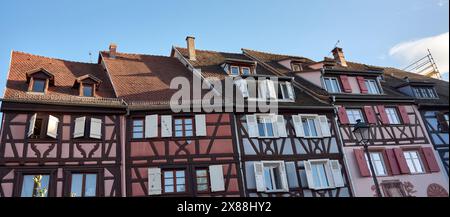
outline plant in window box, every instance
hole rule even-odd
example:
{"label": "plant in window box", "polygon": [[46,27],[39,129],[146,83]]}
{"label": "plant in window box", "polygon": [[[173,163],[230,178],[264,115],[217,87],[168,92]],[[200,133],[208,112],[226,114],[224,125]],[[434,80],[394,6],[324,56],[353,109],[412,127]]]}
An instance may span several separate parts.
{"label": "plant in window box", "polygon": [[33,179],[34,182],[36,187],[35,189],[35,193],[34,197],[45,197],[47,193],[47,189],[45,188],[41,188],[42,175],[36,175]]}

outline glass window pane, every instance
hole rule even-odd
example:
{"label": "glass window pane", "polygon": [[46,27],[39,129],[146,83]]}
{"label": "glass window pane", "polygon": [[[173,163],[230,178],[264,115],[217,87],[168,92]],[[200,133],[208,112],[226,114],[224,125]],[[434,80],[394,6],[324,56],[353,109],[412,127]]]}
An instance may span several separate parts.
{"label": "glass window pane", "polygon": [[250,69],[245,67],[243,68],[242,69],[242,74],[245,75],[249,75],[250,73]]}
{"label": "glass window pane", "polygon": [[185,185],[177,185],[176,190],[177,188],[177,192],[185,192]]}
{"label": "glass window pane", "polygon": [[175,125],[175,130],[177,131],[181,131],[183,128],[183,126],[181,125]]}
{"label": "glass window pane", "polygon": [[232,66],[231,69],[231,74],[234,75],[239,75],[239,67]]}
{"label": "glass window pane", "polygon": [[259,137],[260,136],[266,136],[265,130],[265,126],[264,123],[258,122]]}
{"label": "glass window pane", "polygon": [[87,96],[89,97],[93,96],[93,91],[92,86],[83,86],[83,96]]}
{"label": "glass window pane", "polygon": [[143,138],[143,137],[142,133],[133,133],[133,138]]}
{"label": "glass window pane", "polygon": [[186,125],[185,128],[187,130],[192,130],[192,125],[190,124],[188,125]]}
{"label": "glass window pane", "polygon": [[264,167],[264,176],[265,186],[267,190],[273,190],[273,188],[270,167]]}
{"label": "glass window pane", "polygon": [[180,125],[182,124],[182,119],[175,119],[175,124]]}
{"label": "glass window pane", "polygon": [[192,124],[192,119],[185,119],[184,121],[186,125],[188,124]]}
{"label": "glass window pane", "polygon": [[309,127],[311,131],[311,136],[318,136],[315,125],[314,119],[308,119]]}
{"label": "glass window pane", "polygon": [[[36,188],[39,187],[35,185],[34,178],[39,175],[24,175],[23,177],[23,181],[22,188],[21,197],[32,197],[37,196]],[[49,188],[49,176],[47,175],[41,175],[41,179],[40,183],[41,183],[40,189],[46,189],[45,194],[42,196],[47,197]]]}
{"label": "glass window pane", "polygon": [[82,195],[82,185],[83,175],[81,174],[72,174],[71,188],[71,192],[70,193],[71,197],[81,197]]}
{"label": "glass window pane", "polygon": [[207,171],[205,170],[196,170],[197,177],[198,176],[206,176],[207,175]]}
{"label": "glass window pane", "polygon": [[306,118],[302,118],[302,122],[304,131],[306,137],[311,136],[309,127],[308,122]]}
{"label": "glass window pane", "polygon": [[267,132],[267,136],[274,136],[273,127],[272,123],[266,123]]}
{"label": "glass window pane", "polygon": [[198,186],[197,184],[197,190],[200,191],[207,191],[208,189],[208,185],[203,184],[199,184]]}
{"label": "glass window pane", "polygon": [[183,136],[183,132],[181,131],[176,131],[175,134],[176,137],[182,137]]}
{"label": "glass window pane", "polygon": [[173,185],[174,183],[174,179],[172,178],[168,178],[164,180],[165,185]]}
{"label": "glass window pane", "polygon": [[183,177],[181,178],[176,178],[177,185],[178,184],[185,184],[185,178]]}
{"label": "glass window pane", "polygon": [[44,92],[45,86],[45,81],[43,80],[34,80],[33,83],[33,89],[32,87],[33,92]]}
{"label": "glass window pane", "polygon": [[86,174],[85,189],[85,196],[87,197],[92,196],[96,196],[96,191],[97,179],[97,175],[95,174]]}
{"label": "glass window pane", "polygon": [[164,192],[165,192],[169,193],[174,192],[174,186],[172,185],[165,185],[164,188]]}
{"label": "glass window pane", "polygon": [[197,178],[197,183],[199,184],[203,184],[207,183],[207,178]]}
{"label": "glass window pane", "polygon": [[173,172],[171,171],[165,171],[164,174],[165,179],[166,178],[170,178],[173,177]]}
{"label": "glass window pane", "polygon": [[185,136],[190,137],[188,136],[193,136],[193,131],[186,131]]}
{"label": "glass window pane", "polygon": [[176,171],[176,177],[185,177],[185,172],[183,171]]}

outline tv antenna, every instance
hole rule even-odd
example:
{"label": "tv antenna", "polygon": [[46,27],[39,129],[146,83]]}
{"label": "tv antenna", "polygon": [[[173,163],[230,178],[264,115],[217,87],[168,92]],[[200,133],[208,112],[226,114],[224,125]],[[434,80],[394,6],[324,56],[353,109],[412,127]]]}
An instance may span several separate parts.
{"label": "tv antenna", "polygon": [[89,52],[89,55],[90,63],[92,63],[92,52]]}
{"label": "tv antenna", "polygon": [[328,54],[329,56],[332,52],[332,50],[337,47],[340,42],[340,40],[337,40],[337,41],[334,46],[333,48]]}

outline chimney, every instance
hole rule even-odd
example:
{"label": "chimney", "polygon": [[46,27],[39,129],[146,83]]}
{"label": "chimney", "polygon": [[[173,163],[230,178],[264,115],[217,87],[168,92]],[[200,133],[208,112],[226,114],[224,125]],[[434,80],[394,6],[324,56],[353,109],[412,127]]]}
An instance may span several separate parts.
{"label": "chimney", "polygon": [[347,65],[342,49],[343,48],[335,47],[332,51],[334,58],[334,60],[342,66],[345,67],[347,67]]}
{"label": "chimney", "polygon": [[404,81],[409,83],[410,81],[408,76],[405,76],[403,79],[406,80]]}
{"label": "chimney", "polygon": [[194,61],[196,60],[195,43],[195,37],[191,36],[187,36],[186,38],[188,53],[189,60],[193,60]]}
{"label": "chimney", "polygon": [[111,43],[109,47],[109,54],[110,58],[115,58],[116,56],[117,45],[115,43]]}

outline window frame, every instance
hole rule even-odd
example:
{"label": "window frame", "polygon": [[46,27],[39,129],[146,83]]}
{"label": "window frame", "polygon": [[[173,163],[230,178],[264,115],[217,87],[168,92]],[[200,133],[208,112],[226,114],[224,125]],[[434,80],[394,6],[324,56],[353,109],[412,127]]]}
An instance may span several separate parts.
{"label": "window frame", "polygon": [[[189,193],[188,189],[188,185],[187,180],[188,182],[187,171],[189,171],[185,168],[162,168],[161,171],[161,194],[170,195],[184,194]],[[177,181],[176,172],[179,171],[183,171],[184,173],[184,190],[183,192],[179,192],[177,189]],[[173,176],[172,175],[173,185],[172,183],[173,188],[173,192],[166,192],[166,180],[165,173],[171,171]]]}
{"label": "window frame", "polygon": [[[69,175],[68,182],[68,196],[71,197],[72,197],[73,176],[74,175],[82,175],[82,179],[81,188],[82,195],[78,197],[99,197],[100,195],[100,185],[99,187],[100,181],[100,175],[98,172],[90,171],[71,171]],[[95,178],[96,183],[95,188],[95,195],[93,196],[85,196],[86,192],[86,181],[87,175],[93,175],[97,176]]]}
{"label": "window frame", "polygon": [[[356,124],[356,120],[358,119],[355,119],[354,118],[354,114],[353,111],[358,111],[358,114],[359,112],[361,119],[360,117],[361,122],[366,123],[366,116],[365,118],[364,113],[362,109],[360,108],[347,108],[346,110],[346,114],[349,121],[349,124],[352,125]],[[352,123],[349,113],[351,111],[352,111],[352,115],[351,113],[353,119],[354,119],[354,123],[353,121]]]}
{"label": "window frame", "polygon": [[[208,167],[198,167],[194,169],[195,173],[195,177],[194,178],[195,182],[195,186],[196,192],[201,194],[206,193],[210,193],[211,191],[211,187],[210,172]],[[200,178],[206,178],[206,183],[202,183],[199,185],[205,185],[207,186],[206,190],[200,191],[198,187],[199,186],[198,179]],[[198,170],[205,170],[207,175],[198,177],[197,173]]]}
{"label": "window frame", "polygon": [[55,169],[17,169],[15,172],[15,177],[17,177],[13,185],[13,195],[15,195],[15,197],[21,197],[23,185],[23,179],[25,175],[49,175],[49,182],[47,192],[47,197],[54,197],[56,192],[56,185],[57,185],[55,177],[56,177],[57,170]]}
{"label": "window frame", "polygon": [[[36,119],[34,126],[33,134],[29,137],[26,134],[24,138],[28,140],[35,141],[50,141],[54,142],[54,141],[59,139],[62,134],[61,128],[60,127],[62,123],[61,120],[61,117],[58,115],[50,113],[41,113],[37,112]],[[58,123],[57,128],[57,133],[58,131],[56,138],[51,137],[47,135],[47,131],[49,122],[49,117],[50,115],[54,116],[60,120]],[[36,132],[36,128],[38,121],[39,118],[40,120],[41,125],[40,127],[40,131],[38,135],[36,135],[37,131]],[[28,129],[30,123],[30,119],[28,119],[27,122],[27,127]]]}
{"label": "window frame", "polygon": [[[95,85],[93,84],[88,84],[82,83],[80,86],[81,90],[80,94],[82,95],[80,96],[87,97],[95,97],[95,93],[94,88],[95,90]],[[91,94],[90,96],[85,95],[85,88],[90,88]]]}
{"label": "window frame", "polygon": [[[274,120],[276,116],[272,115],[266,115],[256,114],[256,119],[258,130],[258,134],[259,134],[258,138],[277,138],[276,134],[275,133],[276,121]],[[260,119],[265,120],[261,124],[263,124],[264,128],[265,135],[263,136],[261,135],[260,130],[260,123],[259,121]],[[272,127],[272,136],[269,136],[268,133],[267,124],[269,124],[270,123]],[[270,121],[266,122],[268,120]]]}
{"label": "window frame", "polygon": [[[321,136],[321,132],[319,135],[319,131],[321,131],[321,130],[320,126],[317,126],[316,123],[316,119],[318,119],[318,115],[305,115],[301,114],[300,117],[301,123],[303,127],[304,135],[305,138],[322,138]],[[311,123],[310,120],[312,120],[313,125],[314,123],[314,127],[316,134],[316,136],[313,136],[312,133],[310,123]],[[309,132],[307,133],[310,135],[307,135],[306,129],[304,124],[303,119],[306,119],[306,121],[308,128]]]}
{"label": "window frame", "polygon": [[[281,94],[282,98],[279,98],[280,94],[279,92],[277,95],[277,100],[282,101],[294,101],[295,99],[295,94],[294,89],[291,82],[289,81],[279,81],[275,83],[277,84],[277,90],[282,93]],[[293,94],[292,98],[289,97],[289,92],[288,88],[291,88],[291,90]],[[283,85],[286,89],[286,90],[283,89]]]}
{"label": "window frame", "polygon": [[[32,80],[31,89],[30,87],[30,92],[44,94],[46,93],[47,85],[47,83],[48,79],[38,78],[33,78]],[[43,87],[42,92],[40,91],[36,91],[35,89],[35,85],[37,81],[39,82],[43,82]]]}
{"label": "window frame", "polygon": [[[327,92],[332,93],[342,93],[342,88],[341,90],[339,79],[336,77],[323,77],[323,79],[325,90],[327,90]],[[328,88],[327,84],[327,80],[329,80],[330,81],[330,85],[332,89],[334,89],[333,84],[335,83],[331,82],[331,81],[335,81],[336,87],[337,87],[337,91],[330,91]]]}
{"label": "window frame", "polygon": [[[230,75],[235,76],[239,76],[241,74],[240,71],[240,67],[235,65],[230,65]],[[234,74],[233,72],[233,68],[237,68],[237,74]]]}
{"label": "window frame", "polygon": [[[367,93],[370,94],[379,94],[377,95],[381,94],[380,88],[376,79],[364,79],[364,82],[367,88]],[[375,90],[375,92],[372,91]]]}
{"label": "window frame", "polygon": [[[331,184],[329,180],[334,178],[328,176],[332,174],[327,174],[327,166],[330,171],[332,169],[330,168],[329,167],[329,159],[314,159],[312,160],[308,160],[311,166],[311,174],[313,177],[314,178],[314,175],[313,164],[321,164],[323,167],[323,171],[325,176],[325,180],[327,184],[327,186],[322,186],[318,187],[316,186],[317,184],[314,179],[314,183],[315,190],[327,189],[334,188]],[[319,176],[318,176],[319,178],[321,177]]]}
{"label": "window frame", "polygon": [[[132,118],[131,123],[131,137],[134,141],[135,140],[145,139],[145,118],[141,117],[134,117],[136,118]],[[135,132],[135,126],[134,123],[136,121],[142,121],[142,133],[141,131]],[[142,137],[134,137],[134,134],[136,133],[141,133],[142,135]]]}
{"label": "window frame", "polygon": [[[20,174],[20,184],[19,188],[18,197],[28,197],[26,196],[22,196],[24,188],[25,175],[26,176],[38,176],[36,175],[48,176],[48,183],[46,195],[45,197],[51,197],[50,192],[52,177],[51,173],[47,172],[33,172],[29,171],[31,172],[24,172]],[[35,187],[36,185],[33,179],[33,189],[32,196],[30,197],[35,197]]]}
{"label": "window frame", "polygon": [[[419,150],[409,149],[405,150],[403,150],[403,155],[407,163],[407,165],[411,174],[423,174],[427,173],[425,166],[422,159],[421,154]],[[417,158],[415,159],[418,161],[420,168],[423,171],[419,172],[418,173],[416,166],[417,166],[414,161],[415,160],[410,153],[412,152],[416,153]],[[408,160],[410,160],[413,167],[414,168],[411,168],[409,162],[408,164]]]}
{"label": "window frame", "polygon": [[[172,122],[173,136],[176,138],[188,138],[195,137],[195,118],[191,116],[172,116]],[[176,135],[177,131],[181,131],[180,130],[176,130],[176,126],[180,126],[176,124],[176,120],[182,120],[182,125],[181,123],[182,128],[181,130],[182,134],[183,135],[179,136]],[[186,125],[185,121],[188,119],[191,120],[191,124],[192,126],[190,130],[188,130],[186,129]],[[186,134],[187,131],[192,131],[192,135],[188,136]]]}
{"label": "window frame", "polygon": [[[285,164],[285,162],[283,161],[261,161],[263,167],[263,171],[262,172],[264,184],[265,192],[268,193],[285,192],[285,188],[289,189],[289,186],[284,186],[283,178],[284,180],[285,178],[287,182],[287,175],[285,172],[286,177],[283,177],[283,175],[281,171],[281,164]],[[266,177],[265,170],[266,172],[266,167],[274,168],[277,167],[278,169],[278,174],[280,183],[279,183],[281,188],[280,189],[276,189],[268,190],[267,187],[266,181]],[[270,175],[271,185],[276,187],[275,179],[276,181],[276,179],[273,173],[274,170],[272,168]]]}
{"label": "window frame", "polygon": [[[251,72],[251,68],[250,67],[242,66],[244,67],[240,67],[241,71],[241,73],[239,74],[244,75],[251,75],[252,73]],[[244,74],[244,69],[248,69],[248,74]]]}
{"label": "window frame", "polygon": [[[389,176],[389,173],[388,168],[386,164],[383,152],[378,150],[373,150],[375,151],[369,151],[369,152],[375,172],[375,176],[378,177],[384,177]],[[373,154],[375,154],[379,155],[380,159],[380,163],[381,163],[384,174],[378,174],[378,170],[377,165],[375,162],[375,157],[374,159]],[[370,169],[369,161],[366,153],[364,153],[365,160],[369,169],[369,173],[372,174],[372,172]]]}
{"label": "window frame", "polygon": [[387,197],[392,197],[391,193],[390,193],[388,188],[393,187],[395,187],[399,189],[402,197],[407,197],[406,191],[405,191],[403,183],[398,180],[391,180],[387,181],[387,180],[380,183],[380,184],[383,190],[384,195]]}
{"label": "window frame", "polygon": [[425,99],[438,99],[439,97],[434,87],[412,87],[413,89],[414,94],[416,98]]}
{"label": "window frame", "polygon": [[[385,107],[385,111],[386,115],[388,118],[389,124],[394,125],[401,125],[402,123],[402,121],[399,115],[399,113],[397,109],[398,108],[392,107]],[[395,118],[398,121],[395,123],[393,123],[392,119],[391,121],[392,116],[390,115],[394,114]],[[393,113],[391,112],[388,111],[393,111]]]}

